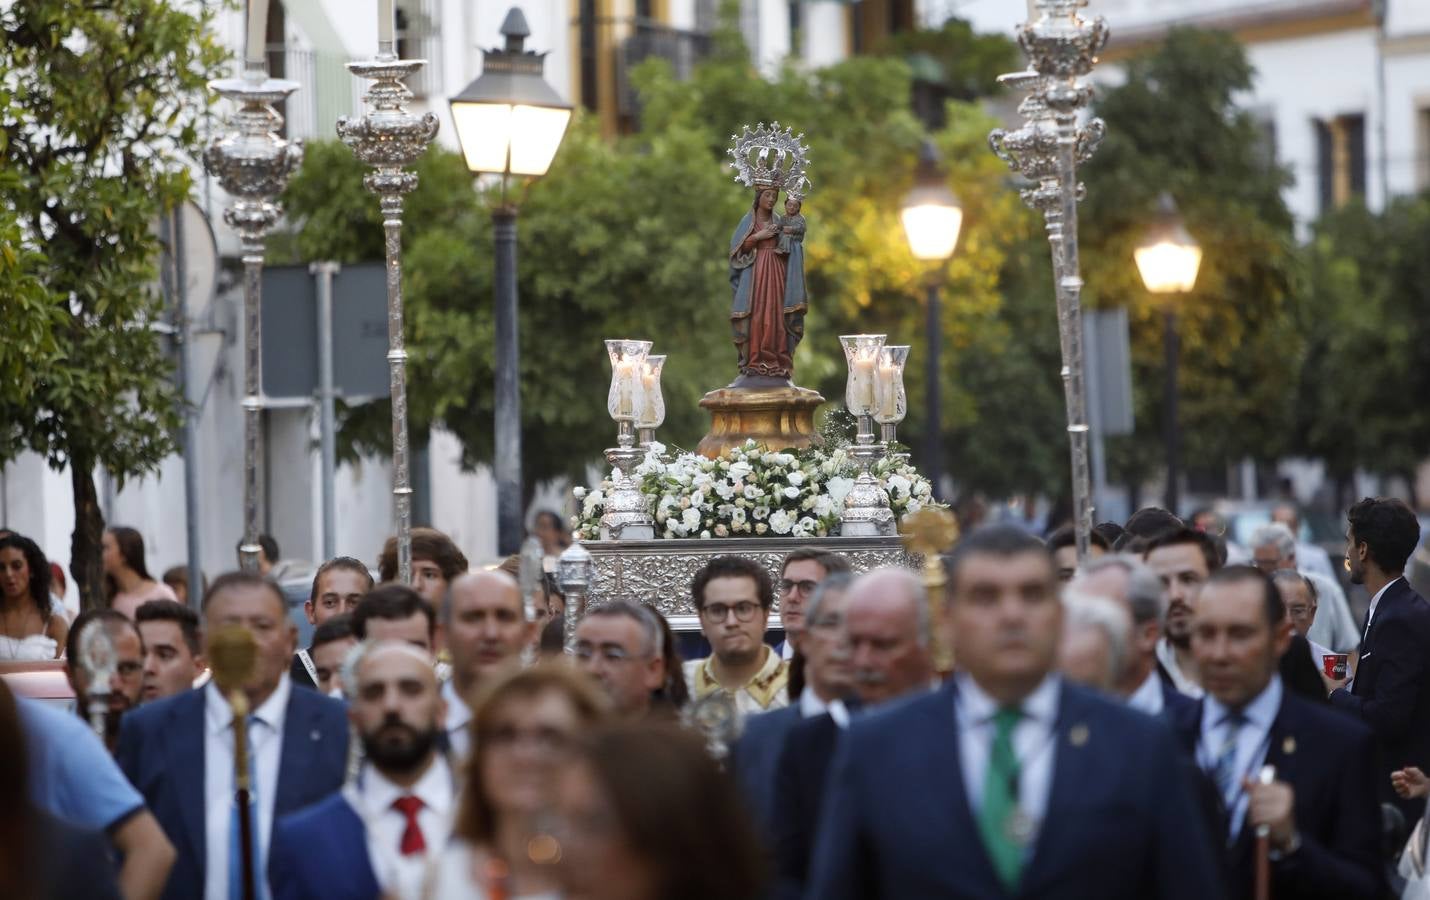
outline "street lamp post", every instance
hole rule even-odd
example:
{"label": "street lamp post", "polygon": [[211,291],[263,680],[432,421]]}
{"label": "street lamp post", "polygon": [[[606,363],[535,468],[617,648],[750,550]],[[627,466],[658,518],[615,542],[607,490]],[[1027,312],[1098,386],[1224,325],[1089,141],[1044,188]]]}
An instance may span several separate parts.
{"label": "street lamp post", "polygon": [[[1185,294],[1194,288],[1203,252],[1185,228],[1172,196],[1164,192],[1160,195],[1156,219],[1134,252],[1134,258],[1147,290],[1157,294]],[[1164,446],[1166,457],[1166,483],[1164,506],[1175,515],[1179,507],[1180,445],[1178,373],[1179,361],[1179,338],[1175,302],[1169,297],[1164,307],[1164,347],[1166,372],[1164,382]]]}
{"label": "street lamp post", "polygon": [[295,82],[268,77],[263,39],[268,3],[254,0],[248,6],[248,38],[242,77],[214,81],[209,88],[238,105],[230,130],[204,150],[204,165],[232,198],[223,220],[240,235],[244,273],[244,419],[243,536],[239,547],[240,565],[244,571],[257,572],[259,560],[259,461],[261,457],[261,418],[263,407],[261,333],[261,291],[265,236],[282,215],[277,199],[302,159],[301,143],[280,138],[282,118],[274,108],[300,86]]}
{"label": "street lamp post", "polygon": [[955,195],[948,187],[933,144],[926,140],[923,145],[914,185],[903,201],[901,219],[914,258],[932,263],[927,282],[927,320],[926,335],[928,350],[925,361],[926,418],[923,468],[936,497],[940,489],[942,455],[940,378],[941,330],[940,293],[942,268],[939,264],[950,258],[956,246],[962,223],[962,210]]}
{"label": "street lamp post", "polygon": [[496,174],[502,177],[502,200],[492,213],[495,251],[494,292],[495,296],[494,471],[497,489],[499,555],[516,553],[522,534],[521,416],[520,407],[517,270],[517,206],[506,194],[510,176],[540,177],[546,173],[564,135],[573,110],[543,78],[544,54],[522,49],[530,30],[520,9],[512,7],[501,26],[506,47],[484,51],[483,73],[450,102],[454,125],[469,170],[475,174]]}

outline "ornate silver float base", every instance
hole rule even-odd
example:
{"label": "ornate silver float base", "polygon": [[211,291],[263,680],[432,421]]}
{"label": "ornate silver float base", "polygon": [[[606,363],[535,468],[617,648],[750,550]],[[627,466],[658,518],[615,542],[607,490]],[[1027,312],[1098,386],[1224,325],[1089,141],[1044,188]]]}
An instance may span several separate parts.
{"label": "ornate silver float base", "polygon": [[752,558],[764,566],[774,582],[778,580],[783,559],[794,548],[812,546],[844,555],[858,573],[893,564],[918,570],[922,558],[907,552],[899,536],[884,537],[754,538],[595,541],[582,544],[593,556],[595,571],[588,598],[590,609],[615,600],[652,602],[677,631],[694,631],[700,628],[690,597],[690,585],[695,573],[714,557],[733,554]]}

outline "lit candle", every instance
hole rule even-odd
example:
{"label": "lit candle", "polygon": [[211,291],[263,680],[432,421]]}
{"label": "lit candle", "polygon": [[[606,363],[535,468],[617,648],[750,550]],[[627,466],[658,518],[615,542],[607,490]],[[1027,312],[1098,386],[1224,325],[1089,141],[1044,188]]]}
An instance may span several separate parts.
{"label": "lit candle", "polygon": [[266,68],[266,30],[269,4],[268,0],[249,0],[248,6],[246,66],[249,70]]}
{"label": "lit candle", "polygon": [[643,397],[641,423],[653,424],[657,416],[656,403],[658,385],[654,369],[647,363],[643,368],[641,376],[641,384]]}
{"label": "lit candle", "polygon": [[852,372],[855,382],[855,388],[852,394],[858,407],[849,411],[857,415],[867,415],[872,413],[875,402],[875,362],[873,358],[860,356],[854,360]]}
{"label": "lit candle", "polygon": [[879,401],[877,415],[882,419],[892,420],[898,417],[897,404],[897,391],[898,369],[892,364],[880,364],[878,371],[878,387]]}
{"label": "lit candle", "polygon": [[378,37],[380,50],[386,49],[390,50],[395,38],[395,17],[393,0],[379,0],[378,10],[379,20],[379,32]]}
{"label": "lit candle", "polygon": [[621,418],[633,418],[635,409],[635,400],[634,395],[636,384],[634,361],[623,360],[616,366],[616,374],[618,389],[617,416]]}

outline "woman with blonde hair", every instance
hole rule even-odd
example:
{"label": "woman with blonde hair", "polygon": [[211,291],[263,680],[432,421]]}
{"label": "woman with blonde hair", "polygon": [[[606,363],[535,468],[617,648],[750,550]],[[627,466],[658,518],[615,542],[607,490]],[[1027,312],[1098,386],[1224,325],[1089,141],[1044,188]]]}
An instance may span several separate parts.
{"label": "woman with blonde hair", "polygon": [[559,845],[550,828],[557,778],[576,741],[589,727],[607,718],[607,699],[584,675],[563,664],[540,664],[496,681],[473,698],[472,751],[464,766],[464,785],[453,825],[451,841],[436,862],[428,896],[440,900],[469,897],[475,900],[557,900]]}

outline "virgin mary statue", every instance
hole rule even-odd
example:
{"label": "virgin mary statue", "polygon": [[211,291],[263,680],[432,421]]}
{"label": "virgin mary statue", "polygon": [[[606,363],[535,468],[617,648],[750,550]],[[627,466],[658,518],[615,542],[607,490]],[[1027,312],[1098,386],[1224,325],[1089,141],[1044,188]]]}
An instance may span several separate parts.
{"label": "virgin mary statue", "polygon": [[[733,291],[731,318],[733,340],[736,346],[739,371],[744,380],[756,377],[790,383],[793,371],[792,354],[802,335],[805,306],[802,246],[803,219],[796,214],[788,219],[774,211],[779,191],[772,186],[757,186],[751,208],[743,217],[732,235],[729,254],[730,280]],[[800,232],[793,240],[783,232],[797,218]]]}

